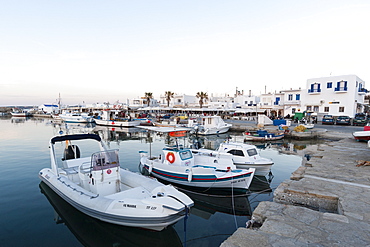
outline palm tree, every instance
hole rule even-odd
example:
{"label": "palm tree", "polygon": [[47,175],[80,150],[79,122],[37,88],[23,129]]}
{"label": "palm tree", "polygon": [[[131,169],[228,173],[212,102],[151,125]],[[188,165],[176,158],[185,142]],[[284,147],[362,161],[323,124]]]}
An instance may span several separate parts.
{"label": "palm tree", "polygon": [[197,92],[196,97],[199,98],[199,104],[201,109],[202,107],[204,102],[202,101],[204,100],[208,100],[208,96],[207,93],[203,92]]}
{"label": "palm tree", "polygon": [[145,98],[147,102],[147,106],[149,107],[150,103],[150,99],[154,98],[153,97],[153,93],[149,92],[145,92]]}
{"label": "palm tree", "polygon": [[166,91],[165,94],[165,98],[167,102],[167,106],[168,108],[171,100],[171,98],[174,98],[174,93],[170,91]]}

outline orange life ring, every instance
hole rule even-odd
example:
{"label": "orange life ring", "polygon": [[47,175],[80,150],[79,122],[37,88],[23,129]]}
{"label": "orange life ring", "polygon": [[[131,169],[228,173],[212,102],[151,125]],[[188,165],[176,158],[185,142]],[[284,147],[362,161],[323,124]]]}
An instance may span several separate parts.
{"label": "orange life ring", "polygon": [[166,158],[171,164],[175,162],[175,156],[173,152],[168,152],[166,156]]}

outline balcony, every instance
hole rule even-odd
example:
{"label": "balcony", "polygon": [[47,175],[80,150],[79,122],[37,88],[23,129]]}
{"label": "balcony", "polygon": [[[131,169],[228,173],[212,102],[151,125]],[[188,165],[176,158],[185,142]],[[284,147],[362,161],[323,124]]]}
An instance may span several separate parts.
{"label": "balcony", "polygon": [[301,101],[299,100],[290,100],[282,102],[283,105],[300,105],[301,103]]}
{"label": "balcony", "polygon": [[348,88],[346,87],[338,87],[334,88],[334,91],[337,93],[343,93],[347,92]]}
{"label": "balcony", "polygon": [[312,89],[308,89],[308,93],[311,94],[319,94],[321,91],[321,89],[319,88],[314,89],[316,88]]}
{"label": "balcony", "polygon": [[359,88],[358,91],[359,94],[365,94],[369,91],[367,89],[363,88]]}

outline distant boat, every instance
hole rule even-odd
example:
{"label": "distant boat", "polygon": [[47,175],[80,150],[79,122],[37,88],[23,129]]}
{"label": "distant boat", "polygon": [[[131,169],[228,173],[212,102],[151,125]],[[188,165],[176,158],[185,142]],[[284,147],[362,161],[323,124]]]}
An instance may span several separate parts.
{"label": "distant boat", "polygon": [[232,124],[226,123],[223,120],[220,116],[202,116],[194,119],[190,119],[189,118],[187,127],[190,127],[194,129],[193,132],[196,134],[203,135],[207,135],[222,134],[228,132],[229,130],[232,126]]}
{"label": "distant boat", "polygon": [[101,125],[115,127],[134,127],[140,125],[141,121],[142,120],[134,120],[130,118],[132,117],[121,117],[118,115],[122,112],[121,111],[113,110],[105,110],[100,113],[98,117],[94,118],[94,120],[97,125]]}
{"label": "distant boat", "polygon": [[11,113],[12,116],[15,117],[29,117],[33,115],[28,111],[27,110],[13,109],[13,111]]}
{"label": "distant boat", "polygon": [[273,141],[283,139],[285,135],[283,131],[275,132],[269,132],[266,130],[257,130],[256,132],[248,131],[244,133],[244,140],[247,141]]}
{"label": "distant boat", "polygon": [[88,115],[87,113],[73,112],[66,112],[68,113],[63,113],[58,115],[64,122],[75,123],[89,123],[94,122],[94,121],[93,117]]}

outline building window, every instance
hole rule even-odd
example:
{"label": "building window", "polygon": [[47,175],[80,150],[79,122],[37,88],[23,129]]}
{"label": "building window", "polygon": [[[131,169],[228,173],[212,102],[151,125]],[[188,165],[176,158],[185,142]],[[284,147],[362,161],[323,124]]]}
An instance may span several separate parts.
{"label": "building window", "polygon": [[319,106],[314,106],[313,112],[314,110],[314,112],[318,112],[319,110]]}
{"label": "building window", "polygon": [[296,100],[300,100],[300,94],[296,94]]}
{"label": "building window", "polygon": [[288,95],[288,99],[290,102],[293,98],[293,95],[291,94]]}
{"label": "building window", "polygon": [[339,107],[339,112],[344,112],[344,107]]}
{"label": "building window", "polygon": [[320,85],[320,83],[314,83],[310,85],[310,89],[308,89],[308,93],[314,93],[321,92]]}
{"label": "building window", "polygon": [[332,88],[332,82],[327,82],[327,88]]}
{"label": "building window", "polygon": [[305,110],[310,111],[312,110],[312,106],[307,106],[307,109]]}
{"label": "building window", "polygon": [[324,112],[329,112],[329,107],[324,107]]}
{"label": "building window", "polygon": [[337,88],[336,86],[335,91],[347,91],[347,81],[342,81],[344,80],[337,82]]}

